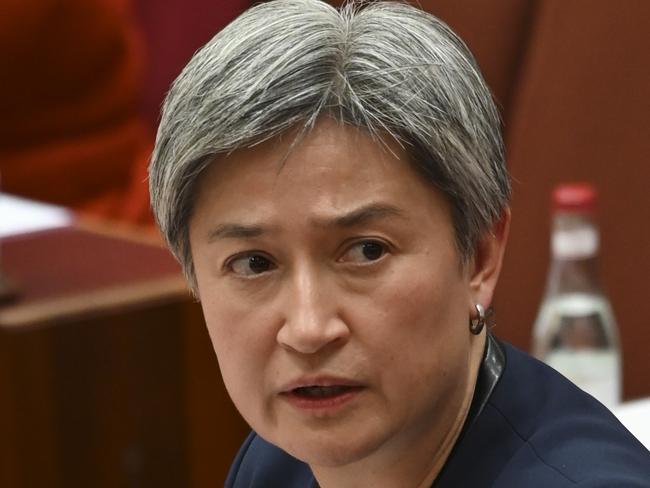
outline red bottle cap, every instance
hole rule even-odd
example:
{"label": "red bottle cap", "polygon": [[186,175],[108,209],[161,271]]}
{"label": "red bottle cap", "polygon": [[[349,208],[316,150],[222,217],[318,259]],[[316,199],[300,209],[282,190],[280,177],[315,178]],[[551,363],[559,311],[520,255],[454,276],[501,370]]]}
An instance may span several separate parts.
{"label": "red bottle cap", "polygon": [[597,196],[597,192],[592,184],[588,183],[568,183],[562,184],[555,187],[552,194],[552,202],[554,210],[559,211],[590,212],[594,212]]}

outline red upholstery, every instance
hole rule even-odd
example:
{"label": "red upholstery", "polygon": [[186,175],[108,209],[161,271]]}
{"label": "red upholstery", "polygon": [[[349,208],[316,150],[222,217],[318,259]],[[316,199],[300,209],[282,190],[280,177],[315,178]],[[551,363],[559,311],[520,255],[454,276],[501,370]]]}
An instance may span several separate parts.
{"label": "red upholstery", "polygon": [[137,105],[142,76],[142,45],[126,0],[68,0],[64,2],[49,0],[11,0],[0,6],[0,66],[2,93],[0,100],[0,168],[2,190],[112,216],[120,214],[127,185],[136,162],[145,159],[151,142],[137,112]]}

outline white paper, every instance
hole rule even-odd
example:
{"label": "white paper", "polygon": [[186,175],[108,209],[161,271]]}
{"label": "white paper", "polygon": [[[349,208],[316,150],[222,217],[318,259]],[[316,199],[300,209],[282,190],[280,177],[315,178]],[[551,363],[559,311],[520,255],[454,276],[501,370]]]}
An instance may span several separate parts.
{"label": "white paper", "polygon": [[72,213],[65,208],[33,201],[4,193],[0,193],[0,238],[26,233],[67,226],[71,224],[73,217]]}
{"label": "white paper", "polygon": [[613,410],[614,413],[623,424],[646,448],[650,449],[650,398],[643,399],[624,403]]}

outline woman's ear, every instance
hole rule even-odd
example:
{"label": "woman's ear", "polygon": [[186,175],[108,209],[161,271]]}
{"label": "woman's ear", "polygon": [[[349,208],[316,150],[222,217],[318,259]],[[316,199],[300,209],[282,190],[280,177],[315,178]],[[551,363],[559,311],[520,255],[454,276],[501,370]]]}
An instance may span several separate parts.
{"label": "woman's ear", "polygon": [[480,239],[471,262],[470,281],[470,294],[473,301],[470,305],[471,310],[477,302],[487,309],[492,301],[493,294],[500,272],[510,224],[511,214],[510,209],[506,208],[501,217],[494,225],[490,231],[485,233]]}

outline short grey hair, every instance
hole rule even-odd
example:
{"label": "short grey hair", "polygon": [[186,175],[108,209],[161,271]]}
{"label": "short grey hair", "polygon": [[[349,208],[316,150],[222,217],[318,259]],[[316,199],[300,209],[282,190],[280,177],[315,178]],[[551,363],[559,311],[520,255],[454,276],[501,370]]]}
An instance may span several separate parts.
{"label": "short grey hair", "polygon": [[165,100],[149,172],[152,208],[162,233],[193,287],[195,279],[188,232],[198,180],[204,169],[220,155],[251,146],[296,128],[303,134],[312,128],[319,116],[325,115],[366,131],[379,141],[389,135],[404,147],[412,163],[430,183],[443,192],[450,204],[457,245],[463,259],[472,255],[481,236],[492,228],[509,204],[510,185],[505,164],[500,118],[492,97],[468,48],[445,24],[433,16],[407,4],[392,2],[350,2],[339,10],[319,0],[275,0],[252,7],[225,28],[196,53],[173,84]]}

